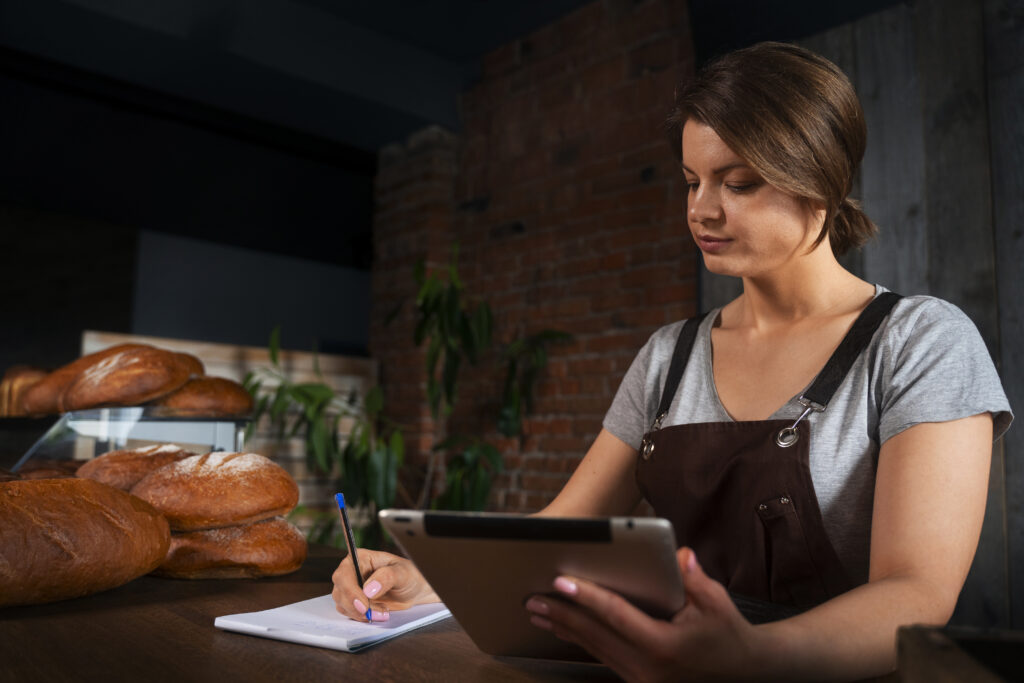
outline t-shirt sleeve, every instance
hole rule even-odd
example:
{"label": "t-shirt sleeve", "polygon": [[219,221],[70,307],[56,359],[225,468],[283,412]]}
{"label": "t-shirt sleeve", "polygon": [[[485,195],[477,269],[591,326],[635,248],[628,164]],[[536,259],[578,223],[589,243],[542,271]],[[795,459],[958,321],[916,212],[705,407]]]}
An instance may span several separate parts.
{"label": "t-shirt sleeve", "polygon": [[880,443],[919,423],[950,421],[985,412],[993,414],[995,439],[1001,436],[1012,420],[1009,404],[986,346],[974,323],[957,307],[940,299],[928,298],[916,305],[907,315],[893,319],[896,330],[880,348],[884,370],[882,379],[879,430]]}
{"label": "t-shirt sleeve", "polygon": [[646,407],[651,381],[653,348],[655,344],[655,337],[651,337],[634,359],[622,380],[603,422],[603,427],[618,438],[635,449],[639,449],[643,436],[647,429],[647,412]]}

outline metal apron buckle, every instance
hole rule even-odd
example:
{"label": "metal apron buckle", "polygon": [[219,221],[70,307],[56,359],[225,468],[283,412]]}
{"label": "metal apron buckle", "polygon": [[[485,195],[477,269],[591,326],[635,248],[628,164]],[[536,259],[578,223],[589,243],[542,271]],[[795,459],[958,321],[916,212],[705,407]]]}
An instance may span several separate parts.
{"label": "metal apron buckle", "polygon": [[644,436],[641,443],[640,453],[643,460],[646,461],[650,459],[654,451],[654,445],[653,440],[648,437],[659,429],[663,420],[667,416],[667,411],[659,414],[654,421],[647,435]]}
{"label": "metal apron buckle", "polygon": [[795,444],[799,439],[799,434],[797,431],[797,426],[806,416],[812,412],[823,412],[826,408],[826,406],[807,399],[803,395],[797,400],[805,409],[792,425],[782,428],[775,437],[775,441],[778,446],[783,448],[787,448]]}

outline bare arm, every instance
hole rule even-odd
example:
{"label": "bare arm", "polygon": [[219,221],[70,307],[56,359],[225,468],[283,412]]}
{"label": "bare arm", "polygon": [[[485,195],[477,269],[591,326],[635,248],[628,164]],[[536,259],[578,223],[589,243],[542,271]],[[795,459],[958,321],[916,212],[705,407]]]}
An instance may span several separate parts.
{"label": "bare arm", "polygon": [[955,421],[917,425],[888,440],[880,450],[876,481],[872,529],[869,582],[800,616],[761,627],[776,647],[783,664],[787,659],[812,677],[877,675],[896,668],[896,629],[907,624],[945,624],[951,616],[977,547],[986,501],[992,437],[992,417],[987,413]]}
{"label": "bare arm", "polygon": [[889,440],[881,449],[876,481],[869,582],[794,618],[754,627],[741,616],[722,585],[705,575],[690,549],[679,550],[679,564],[688,596],[687,605],[668,622],[651,619],[617,594],[578,578],[560,577],[553,586],[564,600],[535,595],[526,604],[534,624],[587,649],[628,680],[673,680],[688,676],[729,680],[851,680],[882,674],[896,667],[896,628],[909,623],[945,624],[951,614],[976,549],[985,505],[992,432],[991,416],[984,414],[950,422],[918,425]]}
{"label": "bare arm", "polygon": [[552,502],[536,514],[543,516],[604,516],[629,514],[639,502],[641,495],[636,485],[634,473],[637,451],[606,430],[602,429],[571,478]]}

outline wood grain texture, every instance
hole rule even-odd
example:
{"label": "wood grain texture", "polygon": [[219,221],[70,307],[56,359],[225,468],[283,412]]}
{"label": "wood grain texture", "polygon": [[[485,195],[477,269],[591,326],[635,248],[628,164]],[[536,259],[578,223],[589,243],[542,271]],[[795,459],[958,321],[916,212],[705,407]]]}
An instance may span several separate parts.
{"label": "wood grain texture", "polygon": [[[984,57],[985,50],[981,3],[956,0],[934,0],[913,6],[913,24],[917,70],[920,87],[923,144],[926,149],[924,211],[927,221],[927,292],[956,304],[975,322],[993,358],[998,356],[999,336],[993,237],[992,202]],[[997,626],[1008,626],[1006,531],[1002,449],[998,444],[993,452],[987,509],[979,545],[952,623]]]}
{"label": "wood grain texture", "polygon": [[[984,17],[992,179],[992,190],[1000,343],[998,359],[1000,372],[1011,406],[1020,411],[1024,405],[1024,305],[1024,161],[1024,37],[1024,3],[1020,0],[987,0],[984,4]],[[1019,423],[1004,436],[1005,458],[1006,529],[1011,625],[1015,629],[1024,628],[1024,461],[1024,431]]]}
{"label": "wood grain texture", "polygon": [[929,232],[923,205],[926,157],[922,133],[922,119],[914,54],[914,37],[910,8],[900,5],[884,12],[868,16],[855,24],[857,86],[868,128],[868,143],[861,174],[864,210],[879,226],[879,236],[864,247],[864,272],[866,279],[904,295],[928,293],[927,269]]}
{"label": "wood grain texture", "polygon": [[325,546],[311,546],[310,556],[298,573],[261,580],[181,581],[144,577],[104,594],[53,605],[0,610],[0,642],[4,642],[4,660],[0,671],[5,680],[108,682],[112,680],[185,681],[189,682],[361,680],[398,681],[618,681],[609,669],[593,665],[492,657],[479,651],[453,619],[437,623],[356,654],[317,648],[222,631],[212,626],[216,616],[268,609],[330,593],[332,573],[343,555]]}

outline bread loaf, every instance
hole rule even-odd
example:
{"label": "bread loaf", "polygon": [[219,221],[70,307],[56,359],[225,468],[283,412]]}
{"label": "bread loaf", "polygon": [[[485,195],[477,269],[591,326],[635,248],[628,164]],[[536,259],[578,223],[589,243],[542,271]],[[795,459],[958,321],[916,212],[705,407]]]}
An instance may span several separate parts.
{"label": "bread loaf", "polygon": [[123,350],[85,368],[67,387],[57,403],[61,411],[72,411],[104,406],[134,406],[147,402],[171,392],[183,385],[192,375],[193,363],[185,355],[150,347]]}
{"label": "bread loaf", "polygon": [[50,373],[25,391],[22,397],[22,406],[28,415],[48,415],[60,412],[59,400],[68,386],[74,381],[83,370],[108,357],[129,349],[152,348],[142,344],[121,344],[82,357]]}
{"label": "bread loaf", "polygon": [[169,544],[168,523],[153,507],[122,491],[87,479],[54,479],[35,481],[11,481],[0,485],[0,606],[35,604],[82,596],[119,586],[156,568],[165,558]]}
{"label": "bread loaf", "polygon": [[131,493],[150,503],[164,514],[174,531],[191,531],[216,528],[252,522],[285,514],[298,503],[298,488],[291,476],[275,463],[258,454],[217,452],[190,457],[157,469],[145,477],[132,488]]}
{"label": "bread loaf", "polygon": [[133,449],[112,451],[84,463],[77,471],[77,476],[94,480],[128,492],[143,478],[153,471],[168,464],[198,454],[184,449],[174,443],[157,446],[146,446]]}
{"label": "bread loaf", "polygon": [[70,478],[75,476],[83,461],[67,459],[62,460],[33,457],[20,467],[17,473],[21,479],[33,479]]}
{"label": "bread loaf", "polygon": [[307,544],[301,532],[281,516],[255,523],[216,529],[172,534],[170,548],[164,561],[152,574],[160,576],[185,579],[254,578],[285,574],[295,571],[301,566],[307,555]]}
{"label": "bread loaf", "polygon": [[46,377],[48,373],[42,369],[19,365],[13,366],[6,371],[0,383],[0,417],[13,417],[22,416],[26,414],[23,404],[23,398],[27,390]]}
{"label": "bread loaf", "polygon": [[213,377],[193,377],[181,387],[173,392],[154,401],[151,405],[159,407],[158,414],[182,416],[200,416],[215,417],[248,415],[253,409],[252,397],[241,384],[225,378]]}

